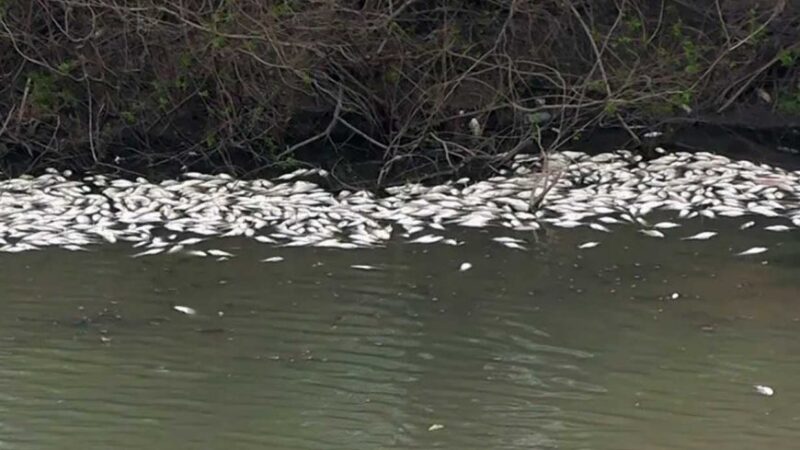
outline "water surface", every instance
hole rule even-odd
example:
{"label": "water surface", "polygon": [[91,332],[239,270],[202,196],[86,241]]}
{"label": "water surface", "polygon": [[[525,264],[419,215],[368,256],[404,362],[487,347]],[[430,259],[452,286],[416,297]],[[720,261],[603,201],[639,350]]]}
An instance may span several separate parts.
{"label": "water surface", "polygon": [[[242,240],[216,240],[208,244],[237,254],[223,262],[174,254],[132,260],[126,246],[107,246],[83,254],[56,250],[0,256],[3,313],[0,320],[0,448],[324,449],[718,449],[795,448],[800,436],[800,327],[800,241],[797,234],[738,229],[738,222],[713,221],[671,230],[668,240],[651,239],[628,229],[611,234],[571,230],[514,235],[531,240],[528,253],[505,248],[489,240],[498,230],[449,233],[467,242],[462,247],[407,245],[398,240],[384,249],[350,251],[269,247]],[[721,236],[703,243],[676,239],[704,229],[717,229]],[[768,253],[747,258],[731,256],[756,244],[771,247]],[[777,392],[770,398],[755,394],[752,384],[768,384]],[[172,310],[173,304],[190,306],[199,312],[191,317]],[[578,251],[575,247],[588,239],[602,242],[596,249]],[[259,263],[259,258],[282,255],[284,263]],[[369,263],[380,270],[362,271],[349,267]],[[464,261],[474,264],[470,272],[457,271]],[[428,432],[433,423],[445,428]]]}

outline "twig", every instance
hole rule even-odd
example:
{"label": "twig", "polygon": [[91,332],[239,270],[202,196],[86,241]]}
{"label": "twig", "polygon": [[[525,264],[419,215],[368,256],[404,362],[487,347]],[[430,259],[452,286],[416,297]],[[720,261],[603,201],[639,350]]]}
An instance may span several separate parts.
{"label": "twig", "polygon": [[0,136],[2,136],[6,130],[10,121],[13,116],[15,105],[12,105],[8,112],[0,130]]}
{"label": "twig", "polygon": [[[736,100],[752,83],[757,77],[776,63],[780,61],[781,57],[780,53],[774,57],[747,77],[747,79],[725,103],[721,107],[717,109],[717,113],[720,113],[732,105]],[[784,50],[794,49],[800,47],[800,43],[791,46]]]}
{"label": "twig", "polygon": [[98,161],[97,154],[95,149],[94,138],[93,115],[93,98],[91,90],[90,82],[86,73],[85,66],[84,71],[87,92],[88,100],[88,118],[89,140],[90,149],[93,160],[96,164]]}
{"label": "twig", "polygon": [[323,138],[328,137],[333,130],[339,118],[342,107],[342,101],[343,93],[340,85],[336,106],[331,120],[325,130],[311,137],[289,147],[283,152],[278,155],[275,159],[280,160],[286,156],[293,153],[293,152],[302,147]]}

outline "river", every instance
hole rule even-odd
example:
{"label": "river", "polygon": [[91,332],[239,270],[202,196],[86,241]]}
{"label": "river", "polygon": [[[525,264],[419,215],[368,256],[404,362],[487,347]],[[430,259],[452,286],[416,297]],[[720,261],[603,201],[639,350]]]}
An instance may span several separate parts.
{"label": "river", "polygon": [[[707,241],[650,238],[627,226],[612,232],[550,229],[512,235],[529,240],[530,251],[516,251],[491,241],[498,229],[453,230],[464,246],[412,245],[393,238],[384,248],[357,250],[273,247],[238,238],[216,239],[208,243],[237,255],[222,262],[178,254],[132,259],[129,245],[98,246],[85,253],[55,249],[0,255],[3,312],[0,317],[0,448],[17,449],[380,449],[635,449],[793,449],[800,438],[800,345],[797,338],[800,327],[800,244],[796,232],[778,233],[756,228],[740,231],[740,220],[696,218],[683,224],[681,235],[713,228],[719,235]],[[735,257],[735,253],[755,245],[770,248],[765,254]],[[772,386],[774,396],[758,395],[755,384]],[[173,310],[174,305],[193,307],[195,316]],[[578,245],[592,239],[601,245],[579,251]],[[268,256],[283,256],[282,263],[258,262]],[[358,270],[352,265],[371,265],[375,270]],[[473,264],[470,270],[458,271],[464,261]]]}

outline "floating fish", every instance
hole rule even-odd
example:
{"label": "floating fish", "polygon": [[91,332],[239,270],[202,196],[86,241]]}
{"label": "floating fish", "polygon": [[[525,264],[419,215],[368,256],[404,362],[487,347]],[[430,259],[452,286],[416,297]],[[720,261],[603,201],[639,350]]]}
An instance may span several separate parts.
{"label": "floating fish", "polygon": [[284,258],[279,256],[272,256],[274,257],[269,257],[261,260],[261,262],[265,262],[269,263],[276,262],[280,262],[284,260]]}
{"label": "floating fish", "polygon": [[694,235],[682,238],[684,240],[706,240],[711,238],[717,235],[717,232],[709,231],[704,231],[706,232],[701,232]]}
{"label": "floating fish", "polygon": [[596,247],[599,245],[599,242],[595,242],[591,241],[593,242],[586,242],[578,246],[579,249],[588,249]]}
{"label": "floating fish", "polygon": [[760,254],[766,252],[768,249],[765,247],[753,247],[746,250],[736,254],[738,256],[743,256]]}
{"label": "floating fish", "polygon": [[407,242],[411,243],[424,244],[429,244],[438,242],[443,240],[445,238],[442,236],[428,234],[414,239]]}
{"label": "floating fish", "polygon": [[668,229],[680,227],[681,225],[677,223],[665,221],[666,222],[660,222],[653,225],[653,228],[660,229]]}
{"label": "floating fish", "polygon": [[605,217],[600,217],[596,220],[606,223],[611,224],[618,224],[622,223],[621,221],[613,217],[607,216],[603,216]]}
{"label": "floating fish", "polygon": [[465,262],[461,264],[459,268],[459,271],[464,272],[469,270],[472,268],[472,264],[468,262]]}
{"label": "floating fish", "polygon": [[152,248],[132,255],[133,258],[136,258],[144,256],[149,256],[159,254],[165,251],[165,248],[161,247],[162,248]]}
{"label": "floating fish", "polygon": [[746,222],[739,227],[742,230],[748,229],[754,226],[756,222],[754,221],[750,221]]}
{"label": "floating fish", "polygon": [[553,225],[558,227],[565,228],[574,228],[579,227],[585,225],[582,223],[577,221],[567,220],[561,220],[553,222]]}
{"label": "floating fish", "polygon": [[377,270],[377,267],[370,265],[363,265],[358,264],[354,265],[349,266],[354,269],[360,270],[369,271]]}
{"label": "floating fish", "polygon": [[768,386],[764,385],[754,385],[753,387],[758,394],[765,396],[770,396],[770,397],[774,395],[774,389]]}
{"label": "floating fish", "polygon": [[502,244],[502,245],[508,248],[516,249],[517,250],[527,250],[527,248],[515,242],[506,242]]}
{"label": "floating fish", "polygon": [[525,240],[511,237],[500,236],[502,237],[493,237],[492,240],[496,242],[503,243],[516,243],[520,244],[525,243]]}
{"label": "floating fish", "polygon": [[200,238],[186,238],[188,239],[181,240],[178,244],[186,246],[195,245],[199,243],[204,241],[204,239]]}
{"label": "floating fish", "polygon": [[[227,252],[186,249],[212,237],[248,238],[271,245],[347,249],[380,247],[391,241],[393,229],[403,229],[409,238],[428,229],[443,230],[453,227],[501,227],[506,230],[533,231],[546,222],[562,228],[588,227],[596,231],[612,232],[607,225],[627,222],[649,231],[645,235],[663,237],[654,233],[678,226],[675,222],[659,222],[651,226],[645,218],[656,212],[675,212],[683,219],[752,216],[779,217],[792,223],[768,226],[767,231],[787,231],[800,226],[800,171],[790,171],[747,161],[737,161],[707,152],[670,152],[657,148],[658,158],[647,160],[625,149],[591,156],[581,152],[553,152],[547,157],[562,172],[537,210],[528,212],[530,197],[545,190],[534,182],[544,161],[536,155],[514,155],[511,172],[504,169],[499,175],[483,180],[462,180],[431,186],[414,183],[390,187],[380,196],[368,191],[327,192],[318,184],[297,178],[326,175],[323,171],[303,168],[270,180],[235,180],[231,175],[190,173],[176,180],[116,179],[101,175],[88,175],[77,179],[56,170],[47,170],[40,176],[0,180],[0,252],[21,252],[53,247],[79,250],[96,243],[123,243],[145,250],[135,256],[179,252],[195,256],[210,255],[221,261],[233,256]],[[417,243],[444,243],[458,246],[459,241],[430,234]],[[523,249],[523,242],[498,242],[510,248]],[[750,220],[741,229],[754,226]]]}
{"label": "floating fish", "polygon": [[663,233],[657,230],[651,229],[640,229],[639,232],[647,236],[657,238],[664,238],[665,236]]}
{"label": "floating fish", "polygon": [[607,232],[611,232],[611,230],[603,225],[598,223],[590,223],[589,226],[590,228],[598,231]]}
{"label": "floating fish", "polygon": [[172,307],[174,310],[182,313],[188,315],[194,315],[197,313],[195,309],[191,308],[192,307],[184,306],[177,305]]}

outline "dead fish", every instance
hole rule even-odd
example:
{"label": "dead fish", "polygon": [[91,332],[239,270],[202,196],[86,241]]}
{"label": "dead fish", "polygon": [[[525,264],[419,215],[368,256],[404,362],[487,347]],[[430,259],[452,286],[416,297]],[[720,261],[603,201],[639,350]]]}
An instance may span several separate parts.
{"label": "dead fish", "polygon": [[445,238],[441,236],[428,234],[414,239],[407,242],[411,243],[428,244],[439,242]]}
{"label": "dead fish", "polygon": [[578,248],[581,249],[588,249],[596,247],[599,245],[599,242],[595,242],[591,241],[593,242],[587,242],[579,245]]}
{"label": "dead fish", "polygon": [[206,251],[209,255],[219,257],[224,257],[228,258],[234,256],[233,254],[223,250],[215,249],[210,249]]}
{"label": "dead fish", "polygon": [[361,265],[357,264],[355,265],[351,265],[350,267],[354,269],[368,271],[377,270],[377,267],[370,265]]}
{"label": "dead fish", "polygon": [[604,232],[611,232],[611,230],[605,226],[601,224],[597,223],[590,223],[589,226],[591,229]]}
{"label": "dead fish", "polygon": [[657,238],[664,238],[665,236],[663,233],[657,230],[651,229],[640,229],[639,232],[647,236]]}
{"label": "dead fish", "polygon": [[205,239],[199,238],[186,238],[188,239],[184,239],[177,243],[180,245],[188,246],[190,245],[194,245],[203,241]]}
{"label": "dead fish", "polygon": [[501,245],[503,245],[508,248],[510,248],[518,250],[527,250],[527,248],[515,242],[506,242]]}
{"label": "dead fish", "polygon": [[752,227],[755,225],[755,221],[749,221],[739,226],[740,230],[744,230]]}
{"label": "dead fish", "polygon": [[709,231],[704,231],[706,232],[701,232],[694,235],[682,238],[684,240],[706,240],[711,238],[717,235],[717,232]]}
{"label": "dead fish", "polygon": [[173,254],[178,252],[184,249],[184,245],[180,244],[176,244],[167,250],[167,254]]}
{"label": "dead fish", "polygon": [[612,224],[618,224],[622,223],[621,221],[613,217],[607,216],[603,216],[605,217],[600,217],[596,220],[598,220],[605,223]]}
{"label": "dead fish", "polygon": [[174,310],[182,313],[188,315],[194,315],[196,314],[196,310],[190,307],[186,306],[175,305],[173,308]]}
{"label": "dead fish", "polygon": [[774,395],[774,389],[768,386],[764,385],[754,385],[753,387],[758,394],[766,396],[770,396],[770,397]]}
{"label": "dead fish", "polygon": [[665,222],[660,222],[653,225],[654,228],[661,229],[669,229],[674,228],[682,226],[681,225],[677,223],[667,221]]}
{"label": "dead fish", "polygon": [[472,268],[472,264],[468,262],[465,262],[460,265],[459,270],[460,272],[464,272],[471,269]]}
{"label": "dead fish", "polygon": [[154,255],[161,253],[165,251],[165,247],[158,247],[156,248],[152,248],[132,255],[133,258],[138,258],[138,257]]}
{"label": "dead fish", "polygon": [[515,238],[511,237],[502,236],[500,237],[496,237],[492,238],[493,241],[501,243],[516,243],[521,244],[526,242],[522,239]]}
{"label": "dead fish", "polygon": [[560,220],[553,222],[553,225],[558,227],[565,228],[575,228],[583,225],[585,225],[581,222],[570,220]]}
{"label": "dead fish", "polygon": [[760,254],[766,252],[768,249],[765,247],[753,247],[751,248],[736,254],[738,256],[744,256]]}
{"label": "dead fish", "polygon": [[261,260],[261,262],[269,262],[267,263],[276,262],[280,262],[284,260],[284,258],[279,256],[272,256],[274,257],[269,257]]}
{"label": "dead fish", "polygon": [[768,231],[779,232],[783,232],[788,231],[792,228],[785,225],[771,225],[763,228]]}

